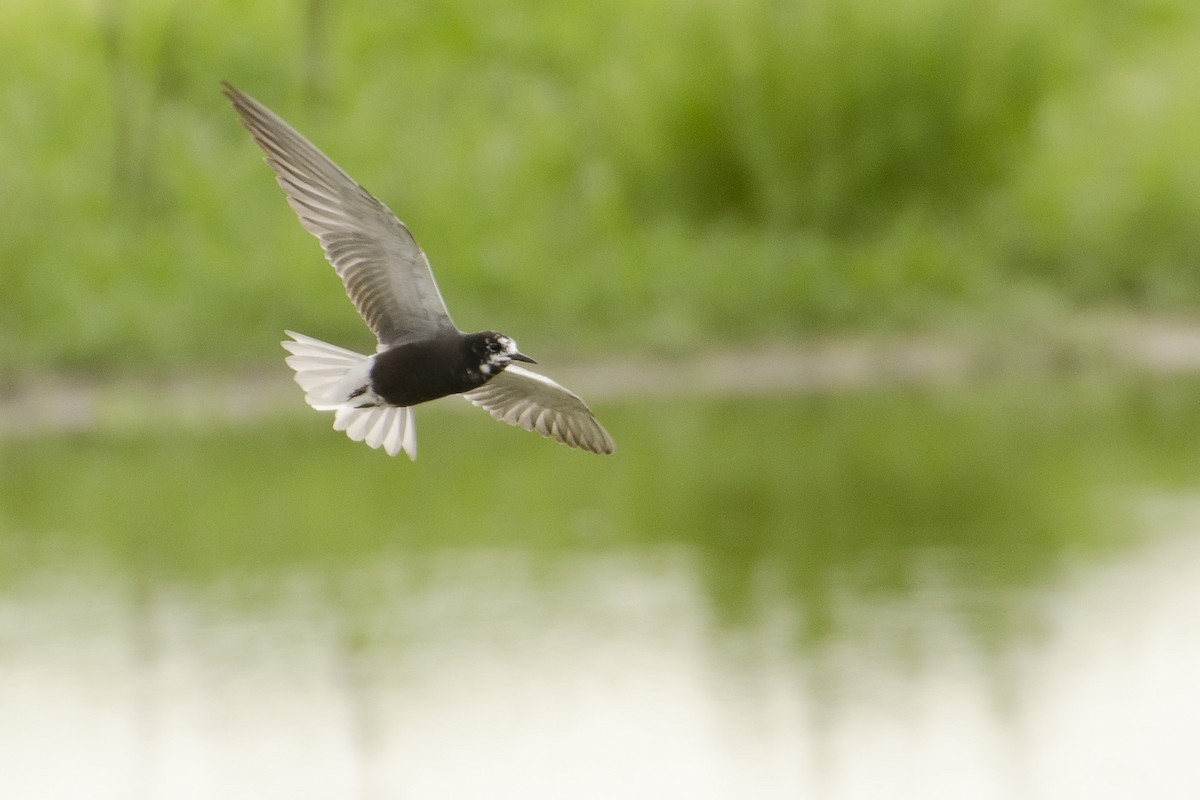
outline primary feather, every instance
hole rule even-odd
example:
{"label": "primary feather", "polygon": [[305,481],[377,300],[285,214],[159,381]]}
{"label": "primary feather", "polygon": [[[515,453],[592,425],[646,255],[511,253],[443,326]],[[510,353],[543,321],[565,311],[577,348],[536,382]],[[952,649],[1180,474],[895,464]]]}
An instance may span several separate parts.
{"label": "primary feather", "polygon": [[223,89],[261,150],[304,228],[319,238],[328,260],[334,266],[356,308],[384,347],[405,341],[427,338],[446,332],[457,332],[435,281],[428,259],[405,225],[392,212],[285,121],[255,99],[226,83]]}
{"label": "primary feather", "polygon": [[485,409],[496,419],[557,440],[565,444],[599,454],[610,454],[615,451],[615,443],[581,398],[544,375],[510,364],[507,368],[478,389],[465,393],[464,397],[474,404]]}

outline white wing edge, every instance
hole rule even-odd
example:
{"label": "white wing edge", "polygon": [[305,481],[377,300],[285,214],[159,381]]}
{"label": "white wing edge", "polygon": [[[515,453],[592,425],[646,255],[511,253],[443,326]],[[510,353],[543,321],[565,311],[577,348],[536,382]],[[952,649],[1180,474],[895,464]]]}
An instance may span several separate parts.
{"label": "white wing edge", "polygon": [[[487,411],[494,419],[556,440],[564,444],[598,454],[612,454],[616,448],[614,440],[580,397],[547,376],[510,363],[506,370],[484,386],[462,395],[471,403]],[[529,392],[521,383],[522,379],[536,385],[532,387],[533,392],[520,396],[521,391]],[[505,375],[518,381],[504,380]]]}

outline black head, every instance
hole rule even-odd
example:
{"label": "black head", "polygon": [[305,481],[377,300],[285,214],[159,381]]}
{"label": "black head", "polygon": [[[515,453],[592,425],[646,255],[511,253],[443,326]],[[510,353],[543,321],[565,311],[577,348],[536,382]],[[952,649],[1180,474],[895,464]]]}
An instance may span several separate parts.
{"label": "black head", "polygon": [[467,340],[473,358],[480,366],[480,372],[489,377],[496,375],[515,360],[530,363],[537,363],[534,359],[520,352],[514,340],[503,334],[493,331],[488,331],[470,335]]}

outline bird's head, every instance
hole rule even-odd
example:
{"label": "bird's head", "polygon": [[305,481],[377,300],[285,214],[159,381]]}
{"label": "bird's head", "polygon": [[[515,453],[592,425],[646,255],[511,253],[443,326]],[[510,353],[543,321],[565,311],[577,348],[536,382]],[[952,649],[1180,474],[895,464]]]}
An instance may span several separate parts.
{"label": "bird's head", "polygon": [[521,361],[529,363],[537,363],[534,359],[520,352],[516,343],[512,338],[498,332],[490,331],[472,337],[471,348],[480,365],[480,369],[484,375],[491,377],[499,373],[513,361]]}

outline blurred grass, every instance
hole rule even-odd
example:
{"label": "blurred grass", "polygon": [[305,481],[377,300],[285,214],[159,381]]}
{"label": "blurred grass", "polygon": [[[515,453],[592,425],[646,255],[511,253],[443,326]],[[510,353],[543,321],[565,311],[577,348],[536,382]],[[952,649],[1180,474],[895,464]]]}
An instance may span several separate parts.
{"label": "blurred grass", "polygon": [[218,80],[229,79],[285,115],[407,221],[429,253],[460,326],[507,329],[536,353],[567,338],[579,348],[666,349],[850,327],[916,328],[984,309],[1019,311],[1030,299],[1060,309],[1099,305],[1193,311],[1200,299],[1194,266],[1200,253],[1200,171],[1193,150],[1200,137],[1200,98],[1190,88],[1200,64],[1200,8],[1183,0],[995,4],[908,0],[881,9],[870,0],[567,3],[269,4],[17,0],[0,9],[0,215],[0,377],[46,369],[151,371],[197,361],[214,366],[276,358],[284,326],[368,348],[366,335],[311,238],[301,231],[250,142],[217,92]]}

